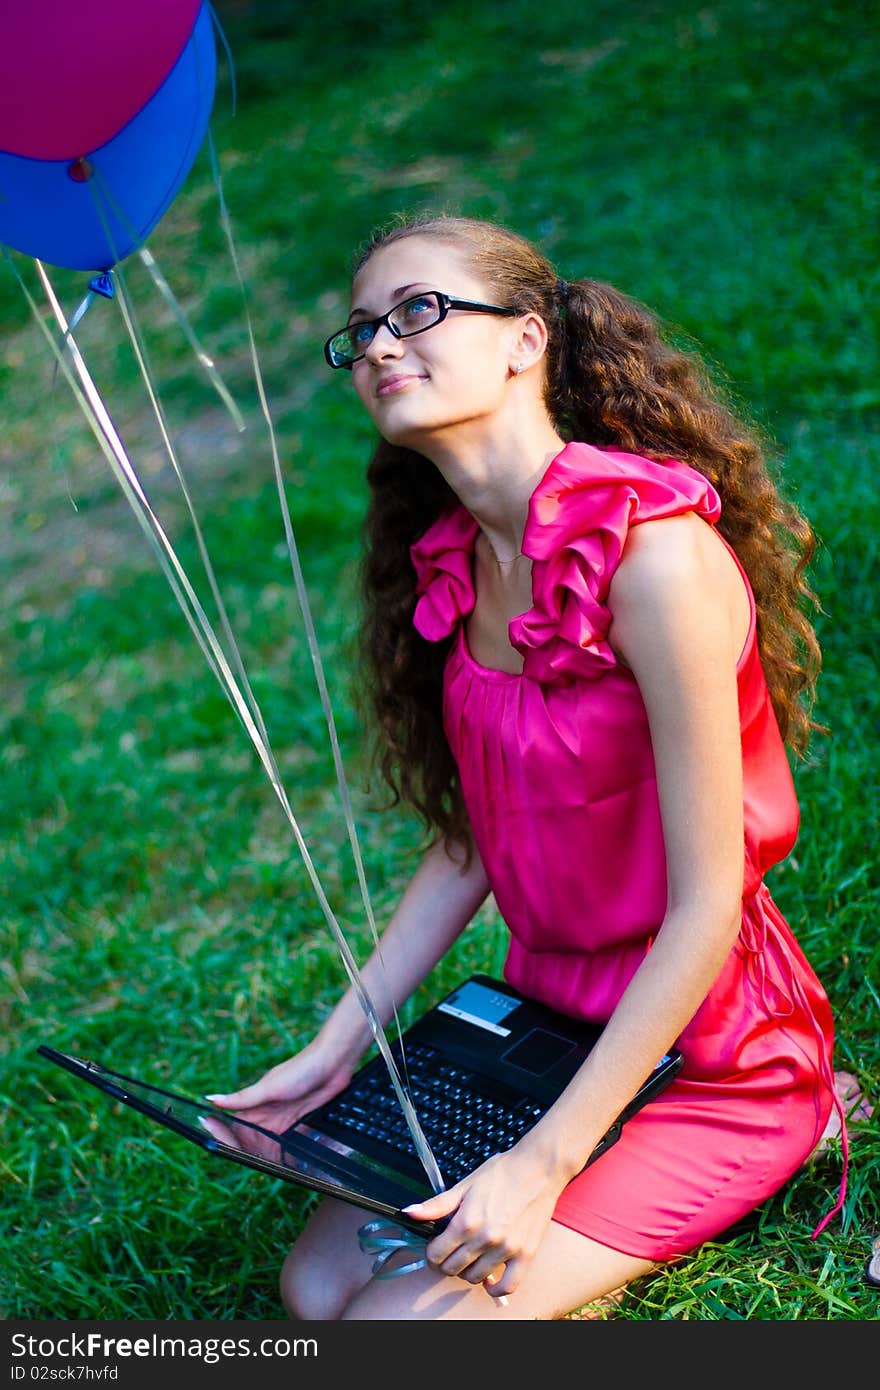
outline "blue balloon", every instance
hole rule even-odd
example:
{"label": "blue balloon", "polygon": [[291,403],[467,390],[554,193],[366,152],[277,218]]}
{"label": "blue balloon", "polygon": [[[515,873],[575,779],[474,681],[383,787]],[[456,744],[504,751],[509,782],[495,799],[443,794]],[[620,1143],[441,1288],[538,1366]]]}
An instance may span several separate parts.
{"label": "blue balloon", "polygon": [[217,65],[213,23],[208,3],[202,4],[190,36],[174,67],[144,106],[108,142],[74,160],[35,159],[0,151],[0,243],[59,267],[88,271],[107,270],[138,248],[168,209],[187,176],[206,135],[215,93]]}

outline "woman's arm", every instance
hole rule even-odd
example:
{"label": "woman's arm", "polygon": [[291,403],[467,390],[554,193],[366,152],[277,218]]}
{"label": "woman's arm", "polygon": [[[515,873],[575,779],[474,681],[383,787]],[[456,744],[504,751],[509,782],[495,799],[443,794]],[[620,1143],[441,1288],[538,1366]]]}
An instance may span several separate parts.
{"label": "woman's arm", "polygon": [[[384,1026],[454,943],[489,893],[489,882],[475,845],[469,867],[464,870],[462,853],[454,861],[441,837],[426,851],[380,938],[380,943],[361,970],[361,979]],[[372,1032],[353,988],[348,989],[318,1033],[324,1043],[360,1056],[372,1039]]]}
{"label": "woman's arm", "polygon": [[620,1000],[600,1040],[557,1102],[509,1153],[495,1157],[451,1190],[416,1206],[414,1214],[427,1219],[457,1213],[427,1249],[431,1265],[478,1284],[502,1263],[508,1267],[491,1292],[512,1293],[545,1232],[561,1188],[583,1167],[593,1149],[700,1006],[728,955],[740,924],[744,858],[742,767],[736,665],[748,627],[747,595],[733,560],[705,523],[692,515],[634,527],[614,579],[609,604],[613,617],[610,640],[639,683],[650,726],[667,861],[668,895],[666,912],[652,946]]}
{"label": "woman's arm", "polygon": [[[451,946],[488,894],[489,883],[475,847],[469,868],[451,858],[441,838],[425,853],[369,960],[359,973],[383,1026]],[[313,1039],[300,1052],[270,1069],[254,1083],[234,1092],[214,1094],[211,1099],[224,1108],[247,1112],[246,1119],[273,1129],[291,1124],[295,1119],[338,1093],[348,1082],[362,1054],[373,1039],[372,1030],[354,990],[350,986]]]}
{"label": "woman's arm", "polygon": [[613,619],[609,640],[638,680],[650,727],[666,855],[668,905],[655,941],[624,994],[589,1059],[552,1112],[544,1133],[532,1132],[568,1178],[579,1172],[594,1145],[698,1010],[727,957],[741,924],[744,859],[742,759],[736,667],[748,628],[748,599],[739,572],[716,536],[705,523],[691,514],[634,527],[608,596]]}

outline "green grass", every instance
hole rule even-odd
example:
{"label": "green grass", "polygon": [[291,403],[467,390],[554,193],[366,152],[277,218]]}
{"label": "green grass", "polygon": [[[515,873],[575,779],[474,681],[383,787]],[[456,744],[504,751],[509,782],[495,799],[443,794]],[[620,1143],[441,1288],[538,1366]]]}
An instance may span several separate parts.
{"label": "green grass", "polygon": [[[218,6],[236,59],[237,109],[223,68],[212,124],[283,460],[286,487],[345,757],[375,913],[386,920],[414,865],[421,834],[413,818],[383,809],[367,784],[353,697],[354,585],[369,439],[349,387],[324,369],[320,344],[341,315],[351,254],[375,223],[402,209],[438,207],[494,217],[537,239],[565,275],[605,277],[649,304],[723,370],[733,394],[777,443],[783,486],[809,515],[823,543],[814,568],[825,662],[817,714],[833,731],[796,770],[803,825],[795,853],[772,874],[771,887],[830,993],[838,1021],[837,1055],[875,1098],[880,1090],[878,1047],[877,674],[878,445],[876,47],[862,3],[739,2],[453,4],[366,8],[229,1]],[[193,639],[157,565],[33,323],[13,276],[0,276],[0,436],[3,828],[0,1089],[0,1303],[7,1318],[280,1318],[276,1272],[309,1207],[293,1188],[205,1159],[33,1058],[39,1041],[115,1060],[121,1069],[210,1091],[253,1077],[308,1039],[345,984],[342,967],[270,783]],[[244,314],[222,238],[206,152],[149,244],[244,411],[249,429],[239,437],[135,261],[123,267],[225,599],[293,806],[334,909],[361,960],[369,946],[248,358]],[[839,1154],[815,1164],[726,1238],[631,1290],[616,1316],[633,1319],[869,1319],[879,1306],[860,1276],[878,1221],[880,1170],[876,1130],[856,1130],[845,1215],[813,1243],[808,1235],[837,1190]],[[99,301],[81,324],[80,342],[158,513],[201,594],[197,552],[114,306]],[[487,906],[417,997],[434,999],[465,969],[501,969],[505,931]],[[58,270],[52,277],[70,310],[82,294],[84,277]]]}

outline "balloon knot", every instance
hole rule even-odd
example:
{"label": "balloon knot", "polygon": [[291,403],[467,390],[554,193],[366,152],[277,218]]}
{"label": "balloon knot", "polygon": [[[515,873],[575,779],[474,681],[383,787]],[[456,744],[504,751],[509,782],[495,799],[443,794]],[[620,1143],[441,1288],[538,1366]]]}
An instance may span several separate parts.
{"label": "balloon knot", "polygon": [[89,181],[94,175],[94,167],[87,158],[81,157],[70,164],[67,171],[70,178],[77,183],[84,183]]}
{"label": "balloon knot", "polygon": [[99,294],[109,299],[114,298],[115,290],[111,272],[101,272],[93,277],[89,282],[89,289],[95,293]]}

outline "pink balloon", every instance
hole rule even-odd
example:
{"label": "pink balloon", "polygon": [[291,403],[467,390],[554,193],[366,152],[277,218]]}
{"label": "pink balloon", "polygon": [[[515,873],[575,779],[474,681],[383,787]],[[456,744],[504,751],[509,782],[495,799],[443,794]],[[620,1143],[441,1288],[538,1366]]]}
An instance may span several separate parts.
{"label": "pink balloon", "polygon": [[109,141],[141,110],[171,72],[191,34],[202,0],[6,0],[0,28],[0,152],[47,160],[77,159]]}

